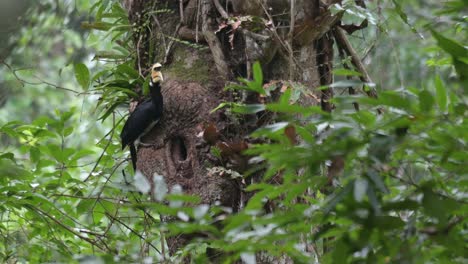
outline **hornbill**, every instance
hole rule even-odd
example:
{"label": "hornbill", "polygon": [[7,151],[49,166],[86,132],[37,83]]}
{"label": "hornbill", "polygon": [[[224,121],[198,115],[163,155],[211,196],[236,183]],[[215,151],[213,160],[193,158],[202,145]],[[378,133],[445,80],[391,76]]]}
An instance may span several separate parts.
{"label": "hornbill", "polygon": [[132,164],[135,171],[136,169],[137,154],[136,149],[136,145],[149,145],[140,142],[141,137],[150,131],[159,121],[163,113],[163,97],[161,91],[161,82],[163,81],[163,77],[161,71],[162,64],[156,63],[151,68],[151,76],[149,85],[151,98],[147,99],[142,103],[138,105],[128,118],[122,130],[121,134],[122,150],[128,145],[130,149]]}

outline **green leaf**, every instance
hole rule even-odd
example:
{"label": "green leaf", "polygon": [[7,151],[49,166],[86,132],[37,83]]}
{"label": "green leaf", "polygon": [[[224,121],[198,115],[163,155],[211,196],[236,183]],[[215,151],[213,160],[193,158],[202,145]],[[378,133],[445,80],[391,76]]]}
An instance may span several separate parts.
{"label": "green leaf", "polygon": [[232,104],[231,106],[233,112],[243,114],[252,114],[266,110],[265,109],[265,105],[263,104],[250,104],[246,105],[242,104]]}
{"label": "green leaf", "polygon": [[87,91],[89,87],[90,78],[90,74],[88,68],[82,63],[78,63],[74,65],[75,75],[77,82],[80,84],[84,91]]}
{"label": "green leaf", "polygon": [[14,162],[15,162],[14,154],[12,153],[7,152],[7,153],[0,154],[0,159],[9,159]]}
{"label": "green leaf", "polygon": [[116,59],[114,60],[123,59],[127,57],[127,56],[114,51],[97,51],[94,56],[93,60],[104,59]]}
{"label": "green leaf", "polygon": [[30,171],[29,171],[25,169],[21,166],[16,165],[13,160],[7,159],[0,159],[0,176],[12,179],[17,179],[20,177],[28,177],[31,175]]}
{"label": "green leaf", "polygon": [[324,213],[328,214],[328,213],[334,209],[336,205],[342,201],[347,195],[348,193],[352,191],[354,184],[353,182],[350,182],[343,188],[337,191],[332,195],[329,198],[327,203],[323,208]]}
{"label": "green leaf", "polygon": [[30,150],[30,158],[33,163],[37,163],[39,161],[41,154],[40,150],[36,147],[31,147]]}
{"label": "green leaf", "polygon": [[106,31],[110,29],[113,25],[112,23],[104,22],[96,22],[92,23],[88,21],[85,21],[81,23],[81,27],[85,29],[92,29]]}
{"label": "green leaf", "polygon": [[275,112],[294,114],[301,114],[305,116],[307,116],[313,114],[328,115],[328,113],[324,112],[320,107],[316,106],[312,106],[306,107],[296,104],[289,105],[289,104],[270,103],[266,105],[266,109]]}
{"label": "green leaf", "polygon": [[420,206],[418,202],[411,200],[406,199],[404,200],[399,200],[392,202],[388,202],[382,206],[382,210],[386,211],[397,210],[395,211],[406,210],[416,210]]}
{"label": "green leaf", "polygon": [[446,90],[442,81],[438,75],[437,74],[435,78],[436,98],[437,104],[438,104],[441,111],[444,112],[447,110],[447,95]]}
{"label": "green leaf", "polygon": [[251,81],[247,80],[248,79],[239,78],[238,81],[243,83],[246,85],[243,85],[233,84],[226,87],[225,90],[246,90],[258,93],[263,95],[265,94],[265,90],[261,87],[260,88]]}
{"label": "green leaf", "polygon": [[59,162],[63,162],[64,160],[63,152],[62,151],[60,147],[56,145],[48,145],[47,148],[47,150],[50,155],[51,156]]}
{"label": "green leaf", "polygon": [[429,91],[425,90],[424,90],[419,93],[419,100],[420,110],[423,112],[430,112],[433,108],[434,103],[434,99],[432,95]]}
{"label": "green leaf", "polygon": [[331,84],[330,85],[329,87],[334,88],[342,88],[355,87],[364,84],[362,81],[356,80],[341,80],[343,81],[338,81]]}
{"label": "green leaf", "polygon": [[463,45],[459,43],[454,40],[447,38],[432,29],[431,30],[432,34],[437,41],[439,46],[444,50],[451,55],[456,58],[461,57],[468,57],[468,49],[463,46]]}
{"label": "green leaf", "polygon": [[367,191],[368,183],[369,182],[365,179],[357,179],[354,183],[354,199],[358,202],[362,202]]}
{"label": "green leaf", "polygon": [[[381,104],[394,107],[399,109],[404,110],[412,111],[413,109],[411,100],[400,93],[398,93],[394,91],[386,91],[379,94],[379,98],[377,99]],[[362,101],[366,101],[364,98]]]}
{"label": "green leaf", "polygon": [[400,17],[404,22],[404,23],[408,25],[413,32],[418,34],[419,35],[420,35],[417,31],[415,27],[412,25],[410,23],[407,15],[403,10],[400,4],[397,0],[392,0],[395,6],[395,10]]}
{"label": "green leaf", "polygon": [[74,129],[74,127],[70,126],[71,127],[66,127],[64,130],[63,135],[64,133],[64,137],[67,137],[73,133]]}
{"label": "green leaf", "polygon": [[149,80],[146,80],[143,85],[142,92],[143,90],[143,95],[145,95],[145,96],[149,94]]}
{"label": "green leaf", "polygon": [[211,114],[221,109],[232,105],[234,103],[228,102],[225,102],[221,103],[215,108],[210,111],[210,115]]}
{"label": "green leaf", "polygon": [[333,72],[334,75],[343,76],[361,76],[363,75],[359,72],[347,69],[343,69],[344,68],[340,69],[334,69]]}
{"label": "green leaf", "polygon": [[265,135],[271,133],[273,133],[285,128],[285,127],[289,125],[289,123],[287,122],[279,122],[269,125],[268,125],[262,128],[257,129],[252,135],[253,136],[258,136]]}
{"label": "green leaf", "polygon": [[395,229],[403,227],[405,223],[398,217],[390,216],[375,216],[375,218],[373,220],[373,225],[380,229],[384,230],[388,230]]}
{"label": "green leaf", "polygon": [[259,62],[257,61],[256,61],[253,66],[253,72],[254,82],[257,87],[258,88],[262,90],[264,89],[262,87],[263,83],[263,75],[261,67]]}
{"label": "green leaf", "polygon": [[117,65],[116,73],[125,74],[128,78],[137,79],[140,77],[138,71],[132,67],[127,64],[122,64],[118,66]]}
{"label": "green leaf", "polygon": [[434,192],[428,188],[425,188],[422,203],[424,207],[426,214],[437,218],[443,223],[449,220],[448,215],[460,205],[454,200],[446,197],[442,197]]}
{"label": "green leaf", "polygon": [[281,96],[279,100],[279,104],[281,104],[285,106],[289,106],[290,104],[291,93],[291,89],[287,89]]}
{"label": "green leaf", "polygon": [[372,181],[377,188],[383,193],[388,193],[387,187],[386,187],[384,182],[380,175],[377,171],[373,169],[369,169],[367,173],[366,174]]}

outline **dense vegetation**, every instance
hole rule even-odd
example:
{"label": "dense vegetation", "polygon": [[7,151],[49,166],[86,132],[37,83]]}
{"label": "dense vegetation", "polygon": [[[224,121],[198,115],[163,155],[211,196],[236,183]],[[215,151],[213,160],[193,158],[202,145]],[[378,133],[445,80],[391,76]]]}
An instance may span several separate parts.
{"label": "dense vegetation", "polygon": [[[32,4],[21,17],[22,26],[9,31],[1,52],[0,107],[0,252],[1,262],[81,262],[112,263],[177,261],[188,255],[196,263],[206,263],[210,251],[214,249],[220,256],[217,261],[255,263],[255,253],[262,252],[274,256],[286,255],[298,263],[344,263],[353,262],[386,263],[463,263],[467,261],[466,228],[468,172],[467,159],[468,126],[467,122],[468,50],[462,43],[467,43],[467,4],[465,0],[452,1],[442,4],[437,1],[393,1],[389,3],[375,3],[365,12],[347,0],[347,19],[360,22],[366,17],[371,25],[351,40],[366,59],[379,94],[378,100],[362,95],[349,96],[342,92],[350,86],[360,87],[374,85],[346,79],[361,73],[336,66],[334,109],[332,113],[322,111],[319,106],[304,107],[297,104],[302,91],[288,89],[274,102],[251,105],[228,102],[220,111],[230,111],[236,116],[264,111],[278,114],[277,122],[258,129],[250,137],[261,139],[246,152],[257,163],[245,176],[263,170],[263,182],[246,187],[253,196],[240,212],[233,214],[221,206],[198,204],[198,199],[179,192],[168,193],[162,180],[157,181],[155,197],[149,198],[146,179],[140,174],[133,175],[119,142],[118,134],[126,117],[128,97],[134,94],[132,88],[137,84],[147,87],[148,81],[135,70],[135,53],[129,44],[132,40],[132,28],[123,7],[111,1],[50,1]],[[203,234],[169,258],[164,236],[183,233]],[[269,97],[269,92],[264,89],[261,65],[254,64],[252,81],[245,80],[236,89],[246,89]],[[279,173],[283,180],[274,185],[268,180]],[[173,217],[177,221],[165,222],[160,220],[160,214]],[[273,210],[268,214],[264,209],[267,203]],[[354,111],[353,103],[359,103],[360,111]]]}

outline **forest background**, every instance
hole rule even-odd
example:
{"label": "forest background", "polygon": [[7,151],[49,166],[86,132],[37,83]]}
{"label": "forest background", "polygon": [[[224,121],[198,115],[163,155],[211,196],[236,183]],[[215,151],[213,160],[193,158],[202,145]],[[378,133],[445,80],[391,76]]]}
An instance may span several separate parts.
{"label": "forest background", "polygon": [[[148,179],[139,173],[134,174],[125,151],[121,151],[119,133],[128,113],[130,98],[136,96],[133,86],[139,86],[143,94],[148,82],[138,65],[139,54],[134,37],[141,25],[131,24],[126,7],[120,3],[105,0],[91,1],[25,1],[0,2],[0,213],[0,260],[6,263],[28,262],[33,263],[74,261],[78,263],[178,262],[190,260],[197,263],[224,262],[343,263],[365,261],[371,263],[466,263],[467,168],[468,113],[466,96],[468,70],[467,1],[366,1],[366,9],[356,1],[346,1],[329,7],[336,14],[343,12],[342,22],[357,25],[368,24],[347,37],[374,82],[363,81],[361,71],[353,65],[350,57],[334,57],[333,82],[326,86],[314,87],[318,98],[325,89],[334,89],[333,108],[331,113],[318,106],[304,106],[299,103],[306,94],[302,85],[294,85],[261,103],[238,102],[235,95],[221,103],[220,111],[225,111],[232,120],[244,120],[245,116],[267,112],[273,113],[275,118],[251,131],[247,156],[255,157],[258,167],[240,173],[223,162],[211,168],[238,183],[249,198],[234,210],[218,204],[204,204],[199,198],[175,188],[168,189],[163,179],[156,183],[153,190],[148,190]],[[242,84],[225,93],[250,92],[263,94],[263,76],[269,75],[263,64],[253,64],[244,81],[230,80]],[[209,49],[208,45],[167,36],[166,40],[181,49],[200,51]],[[178,14],[176,10],[155,5],[151,12],[157,16]],[[166,239],[191,234],[185,241],[172,249]],[[260,171],[261,175],[257,182],[245,185],[245,179]],[[210,154],[222,161],[221,149],[212,146]],[[378,98],[369,98],[361,89],[377,90]],[[283,180],[275,183],[268,181],[279,173]],[[338,161],[342,164],[336,173],[332,170]],[[121,86],[108,84],[119,81],[127,83]],[[351,88],[359,91],[354,95],[348,93]],[[172,219],[163,222],[163,215]]]}

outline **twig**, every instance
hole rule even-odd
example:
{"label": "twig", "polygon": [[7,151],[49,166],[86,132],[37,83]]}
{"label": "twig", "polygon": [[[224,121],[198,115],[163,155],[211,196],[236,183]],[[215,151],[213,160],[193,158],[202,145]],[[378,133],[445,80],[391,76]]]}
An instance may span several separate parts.
{"label": "twig", "polygon": [[92,174],[95,170],[103,157],[112,141],[112,138],[114,134],[116,125],[115,122],[115,113],[113,113],[113,129],[112,129],[110,134],[109,139],[101,154],[95,164],[93,168],[90,172],[88,176],[85,178],[83,182],[89,181],[88,180],[92,175]]}
{"label": "twig", "polygon": [[202,0],[197,0],[197,9],[196,22],[195,35],[195,39],[196,43],[198,43],[198,39],[199,25],[200,9],[201,3]]}
{"label": "twig", "polygon": [[138,237],[142,240],[149,244],[154,250],[160,254],[162,254],[158,248],[151,243],[147,241],[147,239],[130,227],[125,223],[116,217],[113,216],[107,212],[106,211],[106,216],[116,222],[117,222],[126,228],[132,233]]}
{"label": "twig", "polygon": [[95,200],[99,199],[107,201],[113,203],[130,203],[129,200],[120,198],[103,197],[99,197],[89,196],[89,197],[77,195],[71,195],[63,194],[59,193],[61,194],[52,194],[49,196],[54,197],[63,197],[75,199],[91,200]]}
{"label": "twig", "polygon": [[432,236],[443,234],[447,234],[451,229],[464,220],[464,217],[460,217],[462,216],[458,217],[455,217],[449,221],[449,222],[446,227],[440,228],[435,226],[427,227],[419,231],[419,232]]}
{"label": "twig", "polygon": [[[290,51],[290,46],[289,48],[280,36],[279,36],[277,32],[277,28],[274,22],[273,18],[263,3],[259,0],[256,1],[262,6],[262,8],[270,21],[271,21],[272,24],[271,25],[273,34],[277,40],[281,45],[288,53],[289,55]],[[300,64],[297,62],[296,58],[293,57],[293,60],[296,67],[300,68]],[[287,58],[289,61],[289,56]]]}
{"label": "twig", "polygon": [[272,23],[271,25],[273,30],[272,31],[276,38],[280,43],[286,51],[289,51],[289,49],[280,36],[279,36],[277,32],[277,28],[272,17],[269,13],[265,6],[263,4],[260,0],[256,0],[259,2],[268,18],[271,22]]}
{"label": "twig", "polygon": [[241,28],[241,32],[245,35],[250,37],[258,41],[266,41],[270,39],[271,37],[252,32],[248,30]]}
{"label": "twig", "polygon": [[136,51],[137,57],[138,70],[140,77],[142,77],[144,80],[144,76],[142,74],[141,63],[140,54],[139,49],[140,51],[140,45],[142,38],[143,35],[140,32],[139,38],[137,42],[136,49],[137,47],[137,53]]}
{"label": "twig", "polygon": [[57,89],[63,90],[74,93],[74,94],[78,95],[83,94],[74,90],[64,87],[48,82],[36,76],[33,77],[37,79],[41,82],[33,82],[27,81],[18,76],[16,72],[18,71],[17,69],[13,69],[9,64],[2,60],[0,63],[2,64],[9,69],[16,79],[24,86],[24,84],[35,85],[40,85],[45,84],[53,87]]}
{"label": "twig", "polygon": [[74,235],[83,240],[94,246],[98,247],[101,250],[106,251],[106,250],[110,251],[108,247],[104,243],[104,247],[96,242],[96,241],[82,235],[78,232],[76,232],[71,228],[61,222],[51,215],[44,211],[39,208],[29,205],[31,209],[36,211],[41,215],[45,216],[49,219],[56,223],[58,225]]}
{"label": "twig", "polygon": [[[339,47],[338,48],[339,56],[343,62],[343,64],[342,62],[344,68],[349,70],[350,69],[349,65],[345,62],[344,61],[346,56],[345,56],[343,48]],[[356,91],[354,87],[353,86],[349,86],[348,89],[350,95],[355,95],[356,93]],[[353,105],[356,111],[359,111],[360,109],[359,105],[357,102],[353,102]],[[347,76],[347,79],[350,80],[353,78],[351,76]]]}
{"label": "twig", "polygon": [[179,5],[180,21],[182,23],[184,23],[184,11],[183,4],[183,0],[179,0]]}
{"label": "twig", "polygon": [[288,49],[289,57],[289,79],[293,81],[293,76],[294,72],[293,63],[294,58],[293,55],[293,39],[294,35],[295,19],[295,0],[291,0],[290,9],[290,27],[288,35],[288,45],[289,51]]}
{"label": "twig", "polygon": [[165,64],[167,63],[170,52],[171,49],[175,41],[178,34],[179,30],[184,23],[184,15],[183,4],[183,0],[179,0],[179,5],[180,21],[177,25],[172,37],[170,37],[170,39],[169,43],[165,49],[165,55],[163,60],[163,64]]}
{"label": "twig", "polygon": [[[151,15],[156,24],[161,31],[162,33],[162,28],[158,20],[156,15],[154,14]],[[166,42],[164,37],[163,36],[162,40],[164,48],[165,50],[167,47]],[[156,0],[155,2],[157,2]]]}
{"label": "twig", "polygon": [[182,21],[177,24],[179,25],[177,25],[173,35],[170,39],[169,43],[165,51],[165,55],[163,60],[163,64],[166,64],[170,53],[170,51],[173,45],[174,44],[179,31],[183,23]]}
{"label": "twig", "polygon": [[[416,183],[410,180],[410,181],[404,179],[396,175],[394,175],[391,173],[390,172],[389,177],[399,180],[402,183],[413,186],[414,187],[418,189],[421,189],[422,187]],[[439,192],[434,191],[434,195],[435,194],[443,198],[450,199],[456,201],[457,203],[468,204],[468,202],[464,200],[457,199],[446,194]]]}

